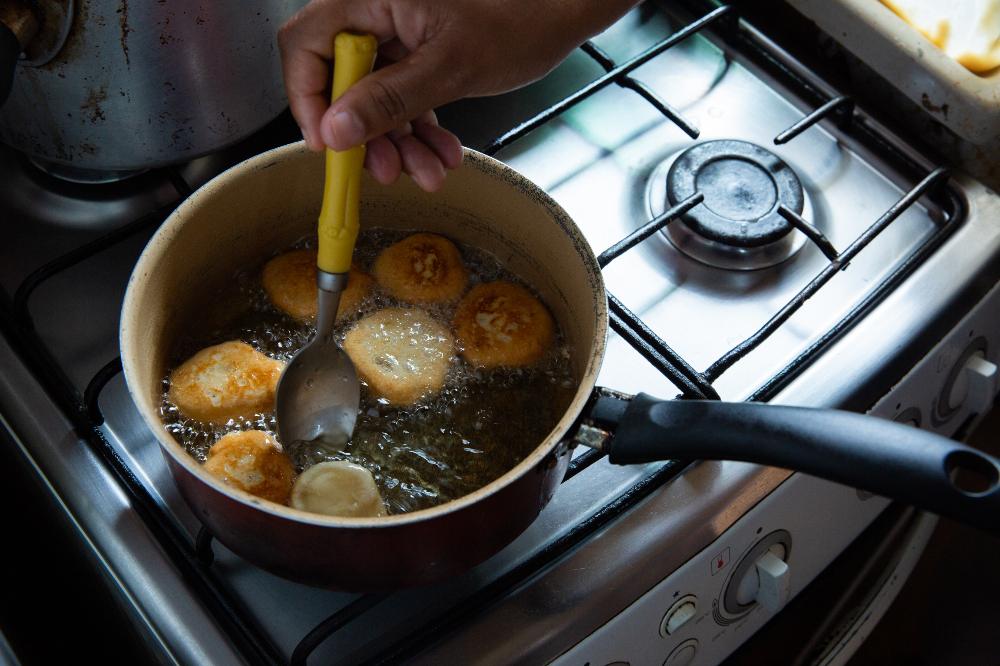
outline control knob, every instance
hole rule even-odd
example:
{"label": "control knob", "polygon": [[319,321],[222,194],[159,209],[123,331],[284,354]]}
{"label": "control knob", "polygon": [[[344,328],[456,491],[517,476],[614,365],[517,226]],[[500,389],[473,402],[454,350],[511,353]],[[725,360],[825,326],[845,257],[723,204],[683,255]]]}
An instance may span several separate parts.
{"label": "control knob", "polygon": [[788,564],[774,551],[784,554],[784,547],[779,544],[760,555],[738,583],[736,599],[742,605],[749,605],[756,602],[775,614],[783,608],[789,597],[789,585],[790,577]]}
{"label": "control knob", "polygon": [[983,414],[990,410],[995,393],[995,381],[997,366],[985,359],[985,353],[981,350],[977,350],[966,361],[954,381],[948,395],[948,406],[952,409],[956,409],[964,404],[974,413]]}
{"label": "control knob", "polygon": [[746,551],[738,564],[723,593],[723,609],[732,616],[738,616],[752,609],[755,604],[759,604],[773,613],[780,611],[790,598],[790,571],[787,561],[790,555],[792,542],[790,533],[785,530],[776,530],[760,539]]}

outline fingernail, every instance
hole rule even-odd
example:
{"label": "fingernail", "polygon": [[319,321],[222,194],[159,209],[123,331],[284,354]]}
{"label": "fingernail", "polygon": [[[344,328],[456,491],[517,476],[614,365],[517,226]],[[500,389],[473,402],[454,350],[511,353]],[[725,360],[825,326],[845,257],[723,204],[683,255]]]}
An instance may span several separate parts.
{"label": "fingernail", "polygon": [[334,114],[329,123],[320,128],[326,145],[335,150],[346,150],[362,143],[365,137],[364,130],[358,118],[351,111],[341,111]]}
{"label": "fingernail", "polygon": [[308,148],[312,149],[313,144],[310,136],[308,132],[304,128],[300,128],[303,139],[306,143]]}
{"label": "fingernail", "polygon": [[411,179],[422,189],[428,192],[428,184],[421,174],[419,172],[415,174],[411,174]]}

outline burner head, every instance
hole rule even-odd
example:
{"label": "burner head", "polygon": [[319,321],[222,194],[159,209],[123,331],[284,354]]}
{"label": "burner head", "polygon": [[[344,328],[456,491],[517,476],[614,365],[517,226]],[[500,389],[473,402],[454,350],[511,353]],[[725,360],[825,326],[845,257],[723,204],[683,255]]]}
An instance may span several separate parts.
{"label": "burner head", "polygon": [[669,170],[667,180],[667,193],[672,206],[698,192],[704,193],[705,200],[685,215],[684,222],[695,232],[713,241],[739,247],[756,247],[777,241],[794,228],[777,213],[781,202],[797,213],[802,213],[804,201],[802,188],[797,176],[785,162],[769,151],[750,143],[732,140],[719,140],[696,145],[680,155]]}
{"label": "burner head", "polygon": [[790,166],[772,152],[750,143],[734,140],[717,140],[698,144],[680,154],[670,166],[666,176],[666,206],[672,206],[701,191],[705,200],[666,228],[667,236],[680,251],[704,263],[729,269],[748,270],[771,266],[786,259],[803,246],[805,237],[777,212],[781,204],[801,215],[805,205],[805,196],[799,179]]}
{"label": "burner head", "polygon": [[118,182],[146,172],[148,169],[128,170],[97,170],[81,168],[30,156],[26,159],[34,166],[44,173],[63,181],[87,185],[102,184]]}

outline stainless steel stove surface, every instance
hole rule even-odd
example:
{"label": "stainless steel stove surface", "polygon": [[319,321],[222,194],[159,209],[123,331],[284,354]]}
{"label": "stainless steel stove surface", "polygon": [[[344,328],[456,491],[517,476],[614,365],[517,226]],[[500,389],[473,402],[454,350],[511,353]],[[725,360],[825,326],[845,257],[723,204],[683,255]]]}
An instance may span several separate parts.
{"label": "stainless steel stove surface", "polygon": [[[601,257],[613,313],[611,340],[598,383],[613,390],[870,410],[888,419],[922,405],[922,425],[949,436],[976,421],[976,411],[961,402],[945,420],[928,418],[939,391],[901,380],[946,336],[964,335],[969,309],[991,292],[1000,274],[1000,200],[982,185],[956,172],[946,189],[936,166],[898,141],[862,111],[844,114],[847,102],[834,102],[826,118],[779,145],[774,139],[837,95],[727,10],[709,15],[699,33],[684,8],[646,4],[624,18],[540,83],[494,100],[473,100],[443,109],[440,118],[471,146],[480,146],[572,93],[587,98],[493,142],[488,150],[544,188],[570,213]],[[352,595],[303,587],[256,570],[210,539],[176,492],[155,440],[136,411],[116,366],[118,312],[130,270],[157,223],[187,192],[236,159],[291,139],[287,116],[239,149],[118,184],[86,188],[52,182],[4,147],[0,164],[0,281],[5,295],[0,361],[0,417],[63,503],[155,654],[165,663],[374,663],[481,664],[610,663],[628,631],[590,635],[621,613],[652,605],[657,627],[669,606],[646,594],[670,586],[702,559],[726,570],[700,593],[696,621],[715,622],[712,644],[661,629],[630,663],[718,663],[770,616],[761,608],[735,616],[708,603],[767,524],[790,530],[795,541],[793,596],[882,511],[887,501],[781,470],[731,462],[618,467],[578,450],[569,478],[527,533],[483,565],[438,585],[386,595]],[[827,240],[826,246],[791,230],[781,263],[752,271],[720,268],[689,257],[674,229],[692,221],[662,215],[677,203],[667,198],[667,171],[686,149],[716,140],[745,141],[784,161],[801,183],[801,208],[783,219]],[[95,239],[106,248],[52,271],[38,269]],[[641,66],[614,70],[653,48],[663,50]],[[739,262],[754,252],[722,248],[723,262]],[[663,47],[681,29],[696,33]],[[119,239],[97,240],[129,223]],[[996,363],[995,340],[984,355]]]}

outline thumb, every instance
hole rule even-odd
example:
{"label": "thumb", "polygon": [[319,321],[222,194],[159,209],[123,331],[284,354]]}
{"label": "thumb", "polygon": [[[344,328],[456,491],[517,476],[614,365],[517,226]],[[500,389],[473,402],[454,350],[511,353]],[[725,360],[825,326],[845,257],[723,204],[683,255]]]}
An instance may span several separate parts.
{"label": "thumb", "polygon": [[426,43],[398,62],[373,72],[344,92],[323,115],[320,125],[320,132],[325,145],[334,150],[343,151],[386,133],[440,105],[456,99],[461,95],[451,96],[455,88],[452,77],[442,75],[444,59],[437,56],[433,47]]}

